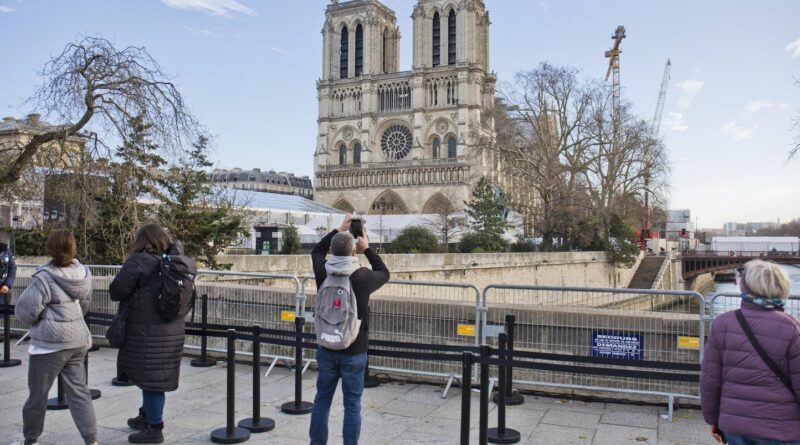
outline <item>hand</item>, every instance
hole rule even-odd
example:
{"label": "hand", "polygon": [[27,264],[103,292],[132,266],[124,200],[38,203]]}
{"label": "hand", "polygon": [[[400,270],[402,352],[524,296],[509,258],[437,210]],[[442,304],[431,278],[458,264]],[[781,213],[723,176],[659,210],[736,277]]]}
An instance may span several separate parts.
{"label": "hand", "polygon": [[348,232],[350,228],[353,216],[352,214],[348,213],[347,213],[341,225],[337,230],[337,231],[341,233],[344,232]]}
{"label": "hand", "polygon": [[369,248],[369,240],[367,235],[365,231],[360,238],[359,236],[356,241],[356,249],[357,253],[362,254],[365,250]]}
{"label": "hand", "polygon": [[0,286],[0,294],[5,294],[9,293],[9,287],[5,285],[4,284],[1,288]]}
{"label": "hand", "polygon": [[718,428],[716,424],[712,425],[711,426],[711,434],[714,439],[719,443],[725,443],[722,439],[722,438],[718,433]]}

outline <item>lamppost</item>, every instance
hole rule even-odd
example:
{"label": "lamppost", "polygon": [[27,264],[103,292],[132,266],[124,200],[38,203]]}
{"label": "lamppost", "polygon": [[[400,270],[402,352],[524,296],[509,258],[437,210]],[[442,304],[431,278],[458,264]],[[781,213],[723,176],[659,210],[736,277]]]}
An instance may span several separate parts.
{"label": "lamppost", "polygon": [[379,246],[378,251],[382,254],[383,229],[383,225],[382,221],[384,212],[386,207],[386,201],[384,197],[379,200],[378,207],[380,212],[379,221]]}

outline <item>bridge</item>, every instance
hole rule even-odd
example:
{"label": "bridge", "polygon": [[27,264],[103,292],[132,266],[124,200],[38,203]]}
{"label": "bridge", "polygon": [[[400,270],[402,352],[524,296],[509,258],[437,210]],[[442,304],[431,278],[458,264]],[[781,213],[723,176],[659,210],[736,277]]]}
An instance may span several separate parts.
{"label": "bridge", "polygon": [[800,265],[800,253],[783,251],[763,252],[750,251],[704,252],[691,251],[683,254],[681,258],[682,264],[682,274],[684,279],[690,279],[706,273],[712,273],[727,270],[740,268],[749,261],[756,259],[760,259],[770,261],[781,264],[796,264]]}

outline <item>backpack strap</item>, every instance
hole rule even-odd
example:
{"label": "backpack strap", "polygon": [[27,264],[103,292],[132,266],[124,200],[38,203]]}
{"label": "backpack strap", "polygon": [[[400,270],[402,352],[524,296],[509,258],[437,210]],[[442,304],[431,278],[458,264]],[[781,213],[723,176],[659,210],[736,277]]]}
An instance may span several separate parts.
{"label": "backpack strap", "polygon": [[785,375],[775,362],[768,356],[755,337],[750,326],[744,317],[744,316],[740,308],[735,311],[736,317],[741,327],[752,345],[763,361],[773,372],[786,387],[791,391],[794,397],[794,391],[789,376]]}

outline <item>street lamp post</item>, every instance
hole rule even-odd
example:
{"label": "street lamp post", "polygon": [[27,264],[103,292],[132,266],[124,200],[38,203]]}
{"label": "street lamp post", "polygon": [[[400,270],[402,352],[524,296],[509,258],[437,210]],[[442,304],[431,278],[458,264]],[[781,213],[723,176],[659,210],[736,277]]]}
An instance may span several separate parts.
{"label": "street lamp post", "polygon": [[378,205],[380,213],[379,222],[379,251],[382,255],[383,227],[382,221],[386,205],[386,201],[385,198],[380,198]]}

